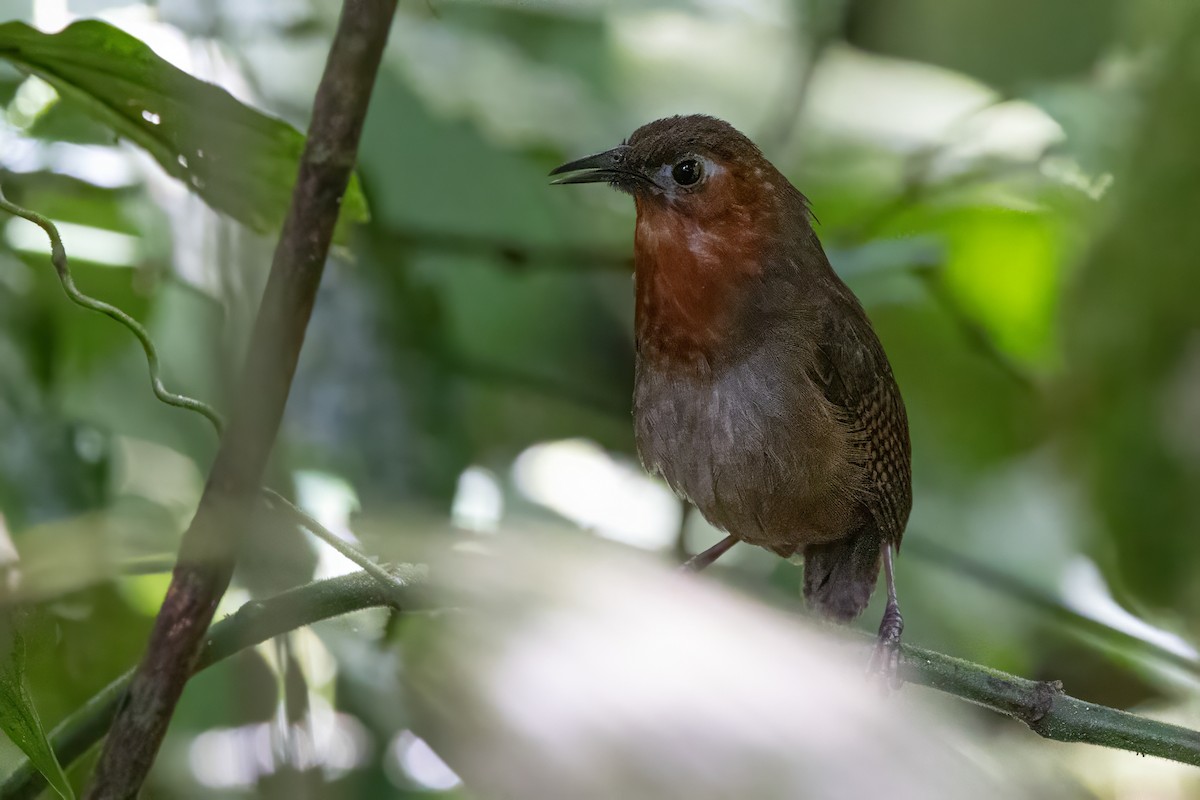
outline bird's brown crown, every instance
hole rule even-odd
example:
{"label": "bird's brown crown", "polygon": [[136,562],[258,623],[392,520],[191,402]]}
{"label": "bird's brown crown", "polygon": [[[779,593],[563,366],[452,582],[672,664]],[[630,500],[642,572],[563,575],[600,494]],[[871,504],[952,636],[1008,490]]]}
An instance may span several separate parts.
{"label": "bird's brown crown", "polygon": [[569,173],[559,183],[604,182],[633,195],[636,203],[635,262],[637,286],[636,323],[639,349],[643,357],[700,369],[709,367],[741,323],[748,290],[758,284],[785,241],[808,227],[807,205],[798,191],[768,162],[754,143],[726,122],[702,114],[661,119],[640,127],[618,148],[563,165],[551,174]]}
{"label": "bird's brown crown", "polygon": [[689,157],[709,158],[724,163],[764,161],[762,153],[752,141],[727,122],[710,116],[697,114],[664,118],[646,124],[636,130],[625,143],[629,148],[629,160],[632,165],[648,171],[663,165],[672,165]]}

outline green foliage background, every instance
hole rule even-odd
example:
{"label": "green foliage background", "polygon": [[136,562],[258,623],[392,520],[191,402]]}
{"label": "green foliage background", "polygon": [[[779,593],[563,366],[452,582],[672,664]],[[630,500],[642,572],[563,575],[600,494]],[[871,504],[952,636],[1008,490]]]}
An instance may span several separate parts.
{"label": "green foliage background", "polygon": [[[402,3],[362,142],[355,221],[328,273],[291,400],[272,482],[317,473],[351,486],[359,504],[352,525],[369,550],[403,560],[406,531],[458,537],[450,512],[464,469],[490,470],[506,504],[501,526],[578,527],[523,495],[510,473],[515,458],[537,443],[582,437],[631,460],[631,203],[604,190],[548,190],[545,172],[562,160],[609,147],[649,118],[698,110],[724,116],[750,135],[812,201],[826,248],[875,321],[906,397],[912,427],[916,506],[898,573],[910,641],[1031,677],[1062,678],[1077,697],[1125,708],[1152,709],[1197,728],[1195,683],[1141,648],[1115,644],[1045,609],[1055,603],[1189,654],[1200,630],[1200,189],[1200,20],[1186,3],[899,0],[762,0],[754,3],[454,2]],[[82,66],[68,77],[37,60],[42,37],[12,23],[0,27],[0,56],[45,78],[58,95],[7,66],[0,75],[0,182],[10,198],[62,223],[81,287],[142,320],[162,346],[169,385],[227,408],[300,140],[281,123],[242,113],[234,97],[302,129],[337,11],[327,2],[162,3],[133,11],[95,0],[67,5],[77,15],[107,14],[183,67],[232,91],[193,97],[149,67],[143,87],[107,80],[105,68],[145,53],[94,28],[67,51]],[[2,602],[33,608],[26,676],[42,719],[50,726],[136,661],[216,444],[204,421],[154,401],[136,342],[108,320],[66,304],[44,251],[17,221],[5,221],[0,244],[0,508]],[[339,665],[325,671],[254,651],[206,673],[190,685],[153,780],[162,796],[211,796],[188,767],[188,745],[202,731],[273,720],[279,701],[295,714],[310,692],[358,719],[373,743],[363,764],[347,772],[281,769],[260,779],[261,796],[285,796],[300,782],[338,797],[433,796],[393,760],[384,746],[406,727],[406,710],[370,678],[378,660],[339,624],[327,624],[316,646]],[[1052,768],[1099,797],[1192,796],[1200,782],[1160,763],[1063,747],[1046,756],[1035,741],[1023,757],[1062,758]],[[234,600],[307,581],[318,558],[293,532],[265,521],[244,555]],[[719,574],[762,597],[796,598],[801,569],[764,553],[736,551]],[[5,17],[30,23],[49,3],[2,3]],[[716,538],[693,518],[684,533],[692,549]],[[997,746],[1025,748],[1025,731],[995,730]],[[0,774],[19,755],[0,742]],[[163,115],[158,134],[140,111]]]}

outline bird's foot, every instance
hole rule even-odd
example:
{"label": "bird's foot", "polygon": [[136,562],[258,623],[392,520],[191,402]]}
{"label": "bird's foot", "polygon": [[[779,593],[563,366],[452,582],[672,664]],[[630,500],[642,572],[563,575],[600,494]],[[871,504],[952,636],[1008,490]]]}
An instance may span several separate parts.
{"label": "bird's foot", "polygon": [[904,623],[898,605],[889,600],[879,629],[876,644],[868,665],[868,674],[881,678],[885,691],[899,689],[904,682],[900,674],[901,654],[900,646]]}
{"label": "bird's foot", "polygon": [[730,535],[715,545],[689,559],[678,568],[683,572],[698,572],[709,566],[732,547],[737,541],[736,537]]}

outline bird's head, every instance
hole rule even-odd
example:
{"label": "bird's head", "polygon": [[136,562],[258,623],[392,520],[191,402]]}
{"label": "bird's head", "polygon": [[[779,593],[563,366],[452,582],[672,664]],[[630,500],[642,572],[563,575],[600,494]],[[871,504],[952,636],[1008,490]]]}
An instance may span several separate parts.
{"label": "bird's head", "polygon": [[642,353],[658,352],[676,360],[710,362],[722,342],[735,341],[767,311],[785,301],[788,287],[779,281],[794,282],[804,260],[825,259],[813,237],[806,200],[747,137],[725,122],[702,114],[661,119],[640,127],[621,146],[565,164],[552,171],[558,184],[606,183],[633,196],[638,210],[633,252],[637,276],[637,329]]}
{"label": "bird's head", "polygon": [[604,183],[634,196],[640,213],[647,206],[667,206],[675,213],[696,218],[714,217],[741,206],[757,204],[762,212],[775,205],[775,194],[786,193],[791,187],[765,158],[755,144],[727,122],[706,115],[689,115],[660,119],[640,127],[623,143],[615,148],[561,165],[549,173],[557,177],[555,184]]}

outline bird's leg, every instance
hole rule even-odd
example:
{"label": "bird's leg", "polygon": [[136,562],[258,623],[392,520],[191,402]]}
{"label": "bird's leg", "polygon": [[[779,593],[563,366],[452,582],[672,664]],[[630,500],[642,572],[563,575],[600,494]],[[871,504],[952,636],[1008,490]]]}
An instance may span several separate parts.
{"label": "bird's leg", "polygon": [[871,669],[880,673],[887,687],[893,689],[898,689],[902,683],[899,672],[900,660],[900,645],[904,624],[897,600],[895,585],[893,562],[893,545],[887,541],[882,548],[882,555],[887,587],[887,602],[879,630],[875,649],[871,659]]}
{"label": "bird's leg", "polygon": [[736,536],[730,535],[713,546],[694,556],[681,565],[680,570],[686,572],[698,572],[709,566],[734,545],[737,541]]}

